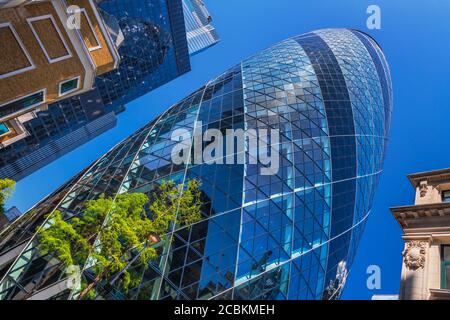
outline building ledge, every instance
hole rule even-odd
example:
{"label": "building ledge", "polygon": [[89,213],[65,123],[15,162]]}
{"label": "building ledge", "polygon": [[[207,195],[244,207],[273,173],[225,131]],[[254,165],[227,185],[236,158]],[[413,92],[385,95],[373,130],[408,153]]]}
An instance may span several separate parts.
{"label": "building ledge", "polygon": [[450,203],[442,202],[444,203],[423,204],[421,205],[403,206],[389,208],[395,218],[403,228],[407,226],[407,220],[424,218],[437,217],[450,216]]}
{"label": "building ledge", "polygon": [[450,300],[450,289],[430,289],[430,299],[433,300]]}
{"label": "building ledge", "polygon": [[425,179],[429,181],[448,180],[450,180],[450,168],[445,168],[447,169],[441,169],[432,171],[416,173],[408,175],[408,178],[413,187],[416,188],[419,184],[421,180]]}
{"label": "building ledge", "polygon": [[[410,211],[414,211],[418,212],[426,210],[441,209],[450,209],[450,203],[446,202],[440,202],[438,203],[427,204],[415,205],[404,206],[392,207],[390,208],[391,212],[395,214],[396,213]],[[450,215],[450,211],[449,214],[447,215]]]}

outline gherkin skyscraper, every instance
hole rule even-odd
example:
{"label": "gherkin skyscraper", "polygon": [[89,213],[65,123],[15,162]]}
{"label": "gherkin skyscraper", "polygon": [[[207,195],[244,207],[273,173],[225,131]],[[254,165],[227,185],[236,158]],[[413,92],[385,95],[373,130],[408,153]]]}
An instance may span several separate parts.
{"label": "gherkin skyscraper", "polygon": [[[203,219],[190,227],[172,227],[166,237],[159,244],[159,257],[145,268],[130,266],[142,271],[141,283],[126,292],[103,282],[96,292],[103,299],[335,299],[339,297],[354,259],[380,176],[387,145],[392,109],[392,89],[388,65],[380,47],[370,36],[352,29],[326,29],[312,32],[288,39],[249,58],[227,71],[172,107],[114,148],[37,205],[12,226],[0,235],[0,299],[66,299],[72,297],[70,290],[60,285],[67,277],[66,271],[53,252],[43,255],[36,249],[39,239],[35,231],[47,220],[46,215],[58,209],[69,220],[83,213],[85,202],[102,194],[113,197],[118,193],[131,192],[151,193],[160,181],[170,179],[182,184],[194,178],[202,181]],[[176,164],[170,159],[175,143],[170,137],[174,130],[183,129],[191,132],[213,128],[223,131],[227,129],[275,129],[279,131],[279,171],[273,175],[261,175],[260,164]],[[89,267],[83,273],[88,277]]]}

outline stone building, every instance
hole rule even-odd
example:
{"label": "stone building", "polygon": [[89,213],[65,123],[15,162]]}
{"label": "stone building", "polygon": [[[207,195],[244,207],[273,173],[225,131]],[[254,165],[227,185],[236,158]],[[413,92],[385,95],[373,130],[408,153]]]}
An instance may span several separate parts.
{"label": "stone building", "polygon": [[450,299],[450,169],[444,169],[435,171],[412,174],[408,176],[411,183],[416,190],[415,204],[411,206],[391,207],[391,211],[403,230],[403,239],[405,243],[405,248],[402,254],[403,258],[400,293],[399,298],[403,300],[423,300]]}

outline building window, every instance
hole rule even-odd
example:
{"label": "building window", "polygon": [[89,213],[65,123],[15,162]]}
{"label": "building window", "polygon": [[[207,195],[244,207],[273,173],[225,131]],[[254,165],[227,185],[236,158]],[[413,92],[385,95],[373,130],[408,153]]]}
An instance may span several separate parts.
{"label": "building window", "polygon": [[446,190],[442,192],[442,201],[446,203],[450,203],[450,190]]}
{"label": "building window", "polygon": [[61,82],[59,86],[59,96],[62,96],[73,92],[79,89],[79,83],[80,77],[78,77],[65,81]]}
{"label": "building window", "polygon": [[5,123],[0,123],[0,136],[4,136],[2,135],[9,133],[10,131],[8,127]]}
{"label": "building window", "polygon": [[45,90],[41,90],[24,97],[15,100],[7,103],[1,106],[0,107],[0,118],[11,115],[15,113],[21,112],[25,110],[30,109],[37,106],[41,104],[45,101]]}
{"label": "building window", "polygon": [[441,267],[441,288],[444,289],[450,289],[450,245],[443,245],[442,247],[441,258],[442,262]]}

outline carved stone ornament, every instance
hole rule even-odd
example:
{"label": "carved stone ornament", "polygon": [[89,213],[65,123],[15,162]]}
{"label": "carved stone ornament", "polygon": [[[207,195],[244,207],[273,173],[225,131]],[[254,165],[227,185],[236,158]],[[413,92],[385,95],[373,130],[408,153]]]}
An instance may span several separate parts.
{"label": "carved stone ornament", "polygon": [[427,181],[423,181],[421,182],[420,183],[420,188],[419,186],[420,193],[420,197],[425,197],[427,193],[428,190],[428,186]]}
{"label": "carved stone ornament", "polygon": [[406,243],[406,247],[403,252],[404,262],[407,268],[414,270],[420,268],[424,268],[425,264],[425,258],[427,243],[426,241],[418,241],[414,240]]}

